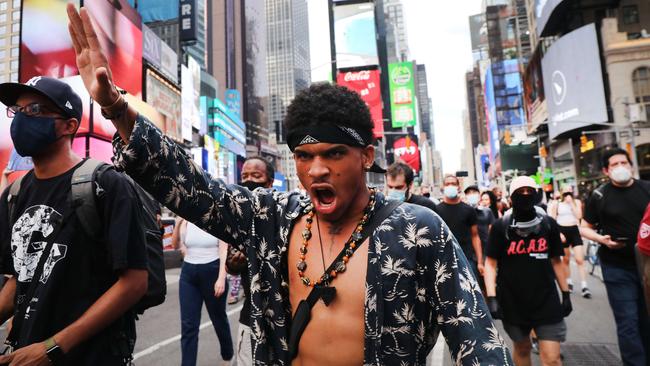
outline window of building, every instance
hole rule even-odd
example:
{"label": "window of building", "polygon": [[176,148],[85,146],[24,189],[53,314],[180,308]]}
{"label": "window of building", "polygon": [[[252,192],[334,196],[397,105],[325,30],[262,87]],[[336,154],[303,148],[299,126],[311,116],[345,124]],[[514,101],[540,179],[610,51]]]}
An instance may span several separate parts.
{"label": "window of building", "polygon": [[20,31],[20,23],[17,22],[12,24],[12,33],[16,33]]}
{"label": "window of building", "polygon": [[4,50],[0,50],[0,59],[4,59],[6,56],[6,51]]}
{"label": "window of building", "polygon": [[19,8],[21,5],[21,0],[13,0],[13,8]]}
{"label": "window of building", "polygon": [[9,81],[13,82],[17,82],[18,80],[18,73],[16,72],[12,72],[11,75],[11,80]]}
{"label": "window of building", "polygon": [[18,70],[18,60],[12,60],[10,63],[10,70],[13,71]]}
{"label": "window of building", "polygon": [[0,11],[4,11],[7,10],[8,5],[6,1],[2,1],[1,3],[0,1]]}
{"label": "window of building", "polygon": [[646,114],[648,119],[650,122],[650,67],[646,67],[637,68],[633,73],[632,78],[633,87],[635,98],[636,103],[645,104]]}
{"label": "window of building", "polygon": [[0,26],[0,35],[6,34],[7,28],[6,26]]}
{"label": "window of building", "polygon": [[0,37],[0,47],[5,46],[6,44],[6,38],[2,37]]}
{"label": "window of building", "polygon": [[623,6],[622,10],[623,12],[623,24],[627,25],[634,24],[638,24],[639,22],[639,13],[637,5],[630,5],[628,6]]}
{"label": "window of building", "polygon": [[12,20],[19,20],[20,18],[20,11],[13,11],[12,14]]}
{"label": "window of building", "polygon": [[7,21],[7,15],[6,13],[2,13],[1,15],[0,13],[0,23],[3,23]]}
{"label": "window of building", "polygon": [[19,48],[17,47],[12,47],[11,50],[11,57],[18,57],[19,55]]}
{"label": "window of building", "polygon": [[14,45],[18,45],[19,43],[19,36],[17,35],[15,35],[11,37],[11,44]]}

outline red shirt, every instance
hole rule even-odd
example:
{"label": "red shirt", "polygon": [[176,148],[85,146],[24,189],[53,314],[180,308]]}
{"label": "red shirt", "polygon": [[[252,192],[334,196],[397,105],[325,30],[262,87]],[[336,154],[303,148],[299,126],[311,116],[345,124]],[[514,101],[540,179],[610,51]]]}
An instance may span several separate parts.
{"label": "red shirt", "polygon": [[638,239],[638,247],[641,252],[646,255],[650,257],[650,204],[646,209],[642,220],[639,229],[638,236],[637,241]]}

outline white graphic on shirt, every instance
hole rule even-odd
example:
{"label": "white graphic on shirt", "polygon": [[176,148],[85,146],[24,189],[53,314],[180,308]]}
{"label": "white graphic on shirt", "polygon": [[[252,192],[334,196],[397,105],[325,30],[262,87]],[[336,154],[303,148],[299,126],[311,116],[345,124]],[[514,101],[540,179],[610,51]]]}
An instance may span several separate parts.
{"label": "white graphic on shirt", "polygon": [[[14,267],[18,276],[18,281],[23,282],[30,282],[38,265],[41,255],[47,244],[47,238],[54,230],[56,225],[60,224],[62,219],[62,215],[54,209],[48,206],[42,205],[37,205],[26,209],[13,226],[11,240],[11,247]],[[39,280],[43,284],[47,282],[57,262],[66,257],[67,249],[67,245],[54,243],[50,252],[47,260],[44,265],[42,274]],[[35,241],[31,240],[35,233],[42,233]]]}
{"label": "white graphic on shirt", "polygon": [[639,235],[642,238],[640,239],[644,239],[648,238],[649,235],[650,237],[650,225],[646,224],[647,223],[642,223],[640,228]]}

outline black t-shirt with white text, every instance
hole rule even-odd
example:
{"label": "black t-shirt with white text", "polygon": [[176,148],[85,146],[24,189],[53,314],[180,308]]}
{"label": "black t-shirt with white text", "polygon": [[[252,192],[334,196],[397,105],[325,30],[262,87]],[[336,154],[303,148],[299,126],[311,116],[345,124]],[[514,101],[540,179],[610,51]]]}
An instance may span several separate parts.
{"label": "black t-shirt with white text", "polygon": [[610,249],[604,245],[600,245],[599,255],[602,262],[632,269],[636,266],[634,248],[643,214],[650,201],[650,182],[635,180],[631,187],[617,187],[609,183],[598,189],[603,193],[602,199],[595,193],[591,194],[585,205],[584,219],[589,223],[597,226],[599,231],[604,235],[611,235],[612,239],[620,241],[621,238],[627,238],[625,247],[618,249]]}
{"label": "black t-shirt with white text", "polygon": [[503,219],[499,219],[492,225],[486,250],[489,257],[497,260],[497,297],[502,310],[505,321],[512,324],[531,326],[557,323],[564,318],[556,284],[556,277],[550,259],[562,257],[563,251],[558,225],[554,219],[546,217],[547,223],[542,223],[540,231],[525,238],[519,236],[511,229],[509,235],[509,241],[506,235],[506,224]]}
{"label": "black t-shirt with white text", "polygon": [[[23,311],[15,316],[24,318],[16,336],[19,347],[43,341],[69,325],[80,317],[118,278],[120,271],[127,269],[146,269],[145,231],[140,224],[141,209],[133,187],[122,175],[110,169],[102,174],[95,188],[99,215],[102,219],[103,230],[101,243],[87,239],[75,215],[68,215],[71,180],[75,167],[62,175],[47,179],[37,179],[31,171],[21,182],[21,190],[16,202],[15,223],[9,223],[7,200],[8,188],[0,198],[0,245],[1,249],[0,272],[15,276],[17,281],[15,308]],[[114,364],[115,358],[111,357],[111,348],[114,342],[111,338],[114,332],[107,329],[74,349],[66,357],[65,365],[105,365]],[[32,299],[25,299],[40,258],[47,244],[50,240],[54,241]],[[111,326],[134,326],[132,318],[125,316]],[[58,225],[63,225],[54,239],[50,237]],[[60,221],[67,217],[67,222]]]}
{"label": "black t-shirt with white text", "polygon": [[466,257],[470,260],[476,261],[477,259],[473,247],[472,242],[471,227],[477,224],[477,212],[474,208],[462,202],[455,204],[449,204],[442,202],[436,206],[436,212],[445,222],[457,240],[463,251]]}

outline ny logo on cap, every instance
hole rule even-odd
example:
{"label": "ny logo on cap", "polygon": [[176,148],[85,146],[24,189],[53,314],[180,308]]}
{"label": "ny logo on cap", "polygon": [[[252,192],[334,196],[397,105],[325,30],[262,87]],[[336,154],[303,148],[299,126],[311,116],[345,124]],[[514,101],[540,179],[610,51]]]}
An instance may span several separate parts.
{"label": "ny logo on cap", "polygon": [[66,101],[66,102],[65,106],[69,109],[73,109],[72,105],[71,105],[70,101]]}
{"label": "ny logo on cap", "polygon": [[24,84],[30,86],[35,86],[42,78],[42,76],[37,76],[33,77]]}

